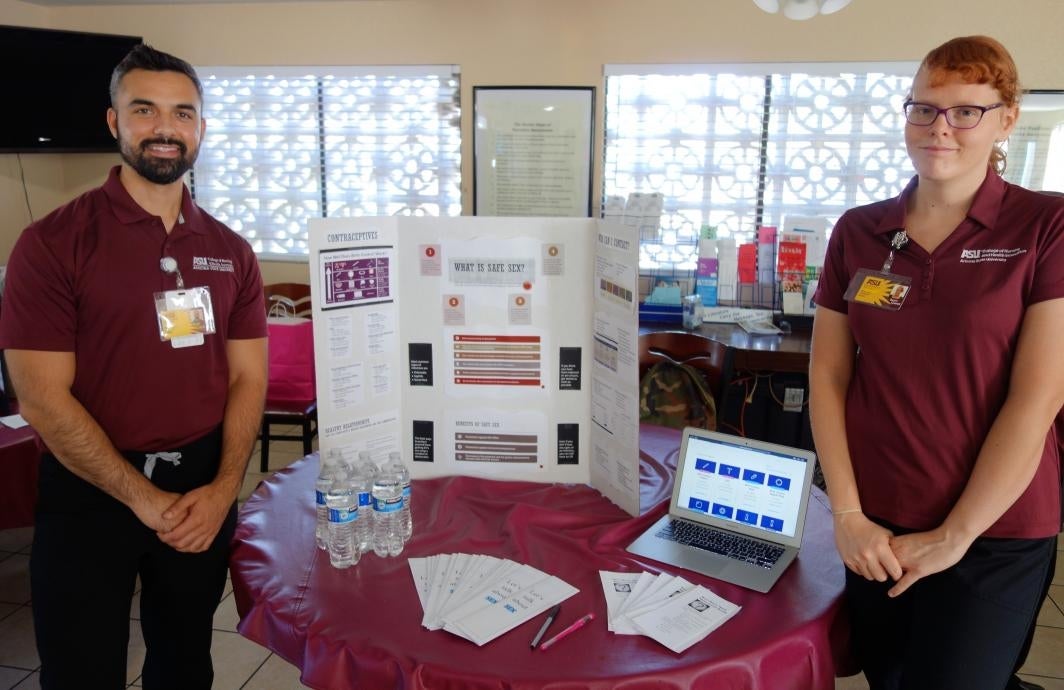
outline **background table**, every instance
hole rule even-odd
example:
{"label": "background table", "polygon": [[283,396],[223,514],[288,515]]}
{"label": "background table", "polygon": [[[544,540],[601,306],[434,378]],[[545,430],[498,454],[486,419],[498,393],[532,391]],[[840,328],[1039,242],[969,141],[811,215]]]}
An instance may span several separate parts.
{"label": "background table", "polygon": [[38,467],[41,450],[37,434],[29,426],[18,429],[13,429],[0,425],[0,529],[32,526],[34,519],[34,510],[37,494]]}
{"label": "background table", "polygon": [[811,333],[807,331],[797,331],[792,333],[772,335],[752,335],[737,325],[721,323],[704,323],[693,329],[683,329],[674,324],[640,323],[639,335],[655,332],[673,332],[686,333],[724,344],[733,351],[732,366],[737,370],[759,370],[805,374],[808,370],[811,347]]}
{"label": "background table", "polygon": [[[454,476],[413,482],[414,536],[399,558],[382,559],[368,553],[356,567],[341,571],[330,567],[326,553],[315,548],[313,496],[318,460],[313,454],[265,480],[241,509],[230,566],[243,635],[267,647],[302,669],[302,682],[314,688],[505,688],[522,689],[709,688],[781,690],[833,689],[836,671],[851,672],[847,665],[847,630],[840,608],[844,571],[834,549],[829,510],[820,494],[810,502],[803,550],[770,594],[764,595],[680,569],[668,569],[744,607],[740,614],[680,656],[643,636],[620,636],[606,631],[605,606],[598,571],[662,571],[659,563],[630,554],[623,549],[666,510],[680,437],[675,430],[642,426],[640,439],[643,515],[633,519],[588,486],[503,482]],[[529,643],[543,619],[541,615],[482,647],[442,631],[428,631],[420,626],[422,614],[406,558],[456,552],[482,553],[530,564],[577,587],[580,592],[564,602],[555,631],[589,611],[596,613],[596,621],[547,652],[529,650]]]}

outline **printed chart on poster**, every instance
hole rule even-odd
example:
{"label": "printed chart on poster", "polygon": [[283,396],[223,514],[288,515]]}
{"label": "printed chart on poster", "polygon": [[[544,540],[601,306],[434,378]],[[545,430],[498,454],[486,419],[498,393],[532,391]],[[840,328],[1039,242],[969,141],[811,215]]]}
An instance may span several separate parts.
{"label": "printed chart on poster", "polygon": [[320,454],[324,457],[355,460],[365,451],[378,460],[402,448],[400,433],[401,408],[398,308],[398,285],[396,272],[395,229],[388,223],[370,222],[346,232],[342,226],[318,236],[318,246],[312,264],[312,299],[314,310],[314,337],[317,380]]}
{"label": "printed chart on poster", "polygon": [[589,482],[631,514],[639,511],[638,470],[637,245],[632,228],[577,218],[391,218],[316,219],[310,224],[311,258],[315,273],[315,333],[321,453],[349,458],[365,452],[378,461],[396,449],[403,454],[414,478],[453,475],[552,482]]}
{"label": "printed chart on poster", "polygon": [[325,310],[392,301],[390,273],[394,260],[392,247],[369,247],[362,249],[322,251],[321,268],[323,306]]}

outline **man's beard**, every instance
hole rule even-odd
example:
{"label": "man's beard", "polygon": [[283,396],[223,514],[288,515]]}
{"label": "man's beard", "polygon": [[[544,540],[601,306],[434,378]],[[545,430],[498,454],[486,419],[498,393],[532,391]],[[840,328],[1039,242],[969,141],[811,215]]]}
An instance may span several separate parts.
{"label": "man's beard", "polygon": [[[178,139],[162,138],[146,139],[141,141],[137,149],[118,132],[119,151],[123,160],[142,177],[153,183],[160,185],[167,185],[177,181],[193,166],[198,152],[198,148],[189,154],[186,145]],[[176,158],[159,158],[147,154],[147,147],[155,144],[176,146],[181,154]]]}

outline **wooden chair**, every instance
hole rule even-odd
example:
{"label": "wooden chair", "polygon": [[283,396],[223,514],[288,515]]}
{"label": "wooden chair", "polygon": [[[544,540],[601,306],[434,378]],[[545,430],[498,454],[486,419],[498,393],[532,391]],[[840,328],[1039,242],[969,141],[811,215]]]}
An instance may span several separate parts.
{"label": "wooden chair", "polygon": [[641,334],[639,338],[639,369],[641,378],[652,365],[660,361],[665,360],[688,365],[701,371],[712,394],[719,414],[722,409],[723,395],[732,376],[732,351],[724,344],[695,334],[683,331],[661,331]]}
{"label": "wooden chair", "polygon": [[[295,283],[275,283],[264,286],[264,294],[267,313],[271,315],[278,315],[293,316],[303,318],[312,318],[312,309],[310,289],[309,284]],[[275,314],[274,311],[284,309],[285,314]]]}
{"label": "wooden chair", "polygon": [[[260,472],[265,473],[269,472],[269,443],[273,440],[302,441],[304,455],[308,455],[313,451],[312,442],[318,431],[316,401],[275,401],[267,400],[263,416],[261,435],[260,464]],[[271,425],[300,426],[301,432],[297,434],[271,432]]]}
{"label": "wooden chair", "polygon": [[[271,440],[302,441],[304,455],[311,454],[313,438],[318,434],[318,425],[316,399],[302,401],[272,400],[267,398],[264,411],[261,432],[260,457],[260,470],[263,474],[269,471],[269,449]],[[311,319],[312,310],[309,285],[296,283],[278,283],[264,286],[264,291],[267,313],[271,313],[271,307],[281,304],[285,311],[285,315]],[[275,425],[300,426],[300,434],[272,432],[271,427]]]}
{"label": "wooden chair", "polygon": [[649,368],[663,359],[697,368],[704,376],[719,410],[722,395],[731,379],[732,371],[732,351],[726,344],[685,331],[657,331],[639,335],[639,378],[642,378]]}

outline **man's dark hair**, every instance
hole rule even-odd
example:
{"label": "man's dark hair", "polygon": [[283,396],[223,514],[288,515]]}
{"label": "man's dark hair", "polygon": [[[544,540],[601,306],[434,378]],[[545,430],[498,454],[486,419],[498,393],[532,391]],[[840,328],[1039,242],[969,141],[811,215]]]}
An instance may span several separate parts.
{"label": "man's dark hair", "polygon": [[128,72],[138,69],[157,72],[170,71],[181,73],[188,77],[194,84],[201,101],[203,100],[203,90],[202,85],[193,67],[186,61],[142,43],[134,47],[118,64],[112,72],[110,84],[110,96],[112,107],[117,107],[116,98],[119,85],[122,79]]}

